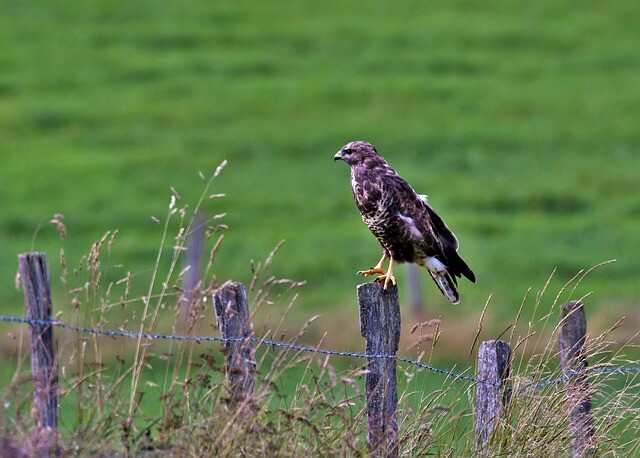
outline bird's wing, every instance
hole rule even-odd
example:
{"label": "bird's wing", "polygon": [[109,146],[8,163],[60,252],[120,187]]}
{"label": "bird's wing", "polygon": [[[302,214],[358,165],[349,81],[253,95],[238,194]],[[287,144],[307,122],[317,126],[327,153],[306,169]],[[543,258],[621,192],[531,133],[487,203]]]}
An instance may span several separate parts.
{"label": "bird's wing", "polygon": [[[438,225],[434,225],[431,219],[431,214],[424,208],[429,206],[424,201],[422,197],[418,195],[412,187],[394,171],[392,170],[393,173],[385,176],[390,190],[394,195],[397,206],[396,211],[397,215],[404,225],[407,233],[412,235],[412,240],[421,245],[426,255],[444,257],[444,247],[440,239],[441,235],[437,233]],[[440,218],[434,212],[435,218]]]}
{"label": "bird's wing", "polygon": [[444,244],[457,251],[459,247],[459,243],[457,238],[435,211],[427,202],[423,200],[425,206],[427,211],[435,233],[440,237]]}
{"label": "bird's wing", "polygon": [[475,283],[476,279],[475,274],[458,254],[459,243],[457,238],[431,206],[423,200],[426,209],[434,232],[436,233],[442,247],[448,266],[448,270],[453,276],[454,282],[456,277],[463,275],[471,281]]}
{"label": "bird's wing", "polygon": [[475,283],[475,276],[473,272],[457,253],[459,243],[457,238],[431,206],[429,205],[425,196],[418,195],[408,183],[396,174],[393,180],[400,191],[401,210],[404,215],[410,216],[412,221],[408,224],[417,226],[423,238],[421,245],[423,250],[427,256],[434,256],[440,259],[445,265],[455,285],[455,278],[463,275]]}
{"label": "bird's wing", "polygon": [[427,257],[436,257],[444,263],[455,285],[455,278],[463,275],[475,283],[475,275],[468,266],[460,257],[457,252],[459,245],[457,238],[435,211],[427,202],[425,198],[417,194],[411,186],[392,169],[388,167],[382,174],[376,176],[376,182],[381,192],[381,199],[387,206],[388,212],[394,216],[393,225],[397,226],[393,231],[403,242],[418,244]]}

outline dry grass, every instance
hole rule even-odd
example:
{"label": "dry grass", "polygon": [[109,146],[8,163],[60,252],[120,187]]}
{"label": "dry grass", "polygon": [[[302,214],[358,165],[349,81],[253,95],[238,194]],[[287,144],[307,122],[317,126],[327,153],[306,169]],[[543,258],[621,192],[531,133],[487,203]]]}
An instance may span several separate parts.
{"label": "dry grass", "polygon": [[[89,334],[75,334],[56,330],[60,373],[60,440],[65,456],[235,456],[365,456],[370,453],[366,441],[365,395],[362,391],[364,368],[361,360],[349,367],[339,367],[327,355],[260,346],[256,349],[258,374],[254,396],[239,405],[230,401],[222,351],[193,341],[168,341],[115,339]],[[212,334],[212,296],[222,281],[215,269],[216,252],[221,249],[225,225],[218,221],[225,215],[215,215],[204,222],[206,244],[210,246],[199,281],[189,292],[183,287],[189,270],[182,265],[189,237],[200,223],[197,217],[209,199],[221,198],[210,189],[224,162],[209,180],[200,174],[205,188],[193,207],[182,205],[179,193],[173,189],[166,217],[155,220],[162,225],[162,241],[149,278],[130,273],[111,259],[118,232],[107,232],[72,269],[61,251],[60,257],[69,307],[57,316],[62,321],[90,327],[133,329],[142,332],[167,332],[197,336]],[[577,275],[549,302],[546,287],[534,297],[536,314],[525,319],[519,312],[502,337],[510,342],[513,353],[510,401],[486,449],[492,456],[565,456],[571,453],[571,439],[567,425],[566,392],[561,382],[537,388],[536,384],[559,376],[556,345],[558,307],[586,276],[588,272]],[[402,455],[473,456],[479,452],[473,431],[475,386],[473,382],[428,373],[425,369],[399,364],[400,394],[398,418],[400,426],[400,450]],[[596,433],[592,442],[602,456],[628,455],[638,451],[640,410],[638,404],[639,383],[635,377],[601,373],[599,368],[636,363],[625,359],[626,346],[614,352],[607,332],[589,338],[588,343]],[[315,316],[294,335],[286,329],[287,312],[294,306],[300,282],[272,277],[268,272],[279,245],[261,263],[252,263],[253,279],[248,287],[252,319],[259,315],[263,324],[256,335],[295,343],[304,335]],[[2,393],[4,409],[0,423],[5,445],[27,452],[33,428],[24,333],[16,336],[16,374]],[[417,342],[429,348],[420,358],[430,360],[436,350],[442,323],[435,319],[415,329]],[[147,293],[141,297],[131,297],[132,283],[148,280]],[[62,231],[62,215],[56,215],[52,224]],[[275,312],[274,303],[286,307],[285,313]]]}

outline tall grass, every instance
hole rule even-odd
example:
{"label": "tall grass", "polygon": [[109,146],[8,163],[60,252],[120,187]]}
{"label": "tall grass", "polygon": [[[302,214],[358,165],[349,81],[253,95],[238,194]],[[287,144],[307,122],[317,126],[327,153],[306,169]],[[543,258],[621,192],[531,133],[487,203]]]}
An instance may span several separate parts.
{"label": "tall grass", "polygon": [[[332,360],[328,355],[257,345],[257,380],[255,394],[240,405],[230,401],[222,350],[193,341],[155,341],[143,337],[133,340],[55,330],[60,374],[60,429],[62,449],[67,456],[100,456],[154,454],[165,456],[275,456],[361,456],[370,454],[366,440],[366,400],[362,386],[366,367],[362,361]],[[66,290],[67,306],[60,306],[57,319],[82,326],[150,332],[161,331],[195,336],[215,333],[211,296],[226,278],[216,267],[216,254],[224,249],[222,213],[206,219],[207,258],[199,286],[192,291],[187,321],[184,317],[184,278],[188,271],[182,264],[187,244],[201,213],[223,196],[212,193],[212,185],[225,163],[209,178],[200,173],[204,190],[193,206],[184,203],[178,191],[173,189],[166,215],[160,219],[161,242],[152,266],[145,296],[132,297],[132,284],[145,277],[128,271],[111,257],[113,248],[118,242],[118,231],[106,232],[73,267],[61,251],[62,287]],[[505,331],[514,353],[510,400],[487,447],[494,456],[567,456],[571,450],[565,390],[560,382],[536,388],[538,383],[560,376],[556,347],[558,306],[571,295],[590,272],[580,272],[553,296],[544,287],[533,299],[534,315],[522,317],[523,305],[532,298],[526,296],[511,326]],[[479,452],[473,429],[475,382],[439,375],[400,362],[399,379],[400,448],[402,455],[473,456]],[[625,360],[626,345],[616,347],[609,341],[610,331],[589,338],[587,343],[597,433],[593,440],[602,456],[629,455],[639,450],[640,385],[635,377],[601,373],[600,368],[637,362]],[[315,315],[296,333],[287,328],[287,315],[295,304],[301,282],[273,276],[269,271],[280,244],[261,262],[251,262],[253,277],[248,287],[252,320],[260,323],[256,335],[296,343],[313,325]],[[10,384],[2,391],[3,408],[0,423],[5,445],[29,454],[33,426],[24,329],[15,335],[14,358],[17,368]],[[445,325],[438,319],[416,326],[418,341],[429,349],[417,351],[419,359],[429,359],[438,353],[438,334]],[[51,222],[63,235],[67,232],[61,214]]]}

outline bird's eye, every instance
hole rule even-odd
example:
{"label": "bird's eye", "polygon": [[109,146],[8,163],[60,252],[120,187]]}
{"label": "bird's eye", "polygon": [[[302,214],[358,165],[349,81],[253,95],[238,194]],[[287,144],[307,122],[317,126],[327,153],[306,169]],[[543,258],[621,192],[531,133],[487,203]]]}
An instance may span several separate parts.
{"label": "bird's eye", "polygon": [[351,154],[352,153],[352,149],[348,148],[344,148],[346,149],[343,149],[343,153],[347,155]]}

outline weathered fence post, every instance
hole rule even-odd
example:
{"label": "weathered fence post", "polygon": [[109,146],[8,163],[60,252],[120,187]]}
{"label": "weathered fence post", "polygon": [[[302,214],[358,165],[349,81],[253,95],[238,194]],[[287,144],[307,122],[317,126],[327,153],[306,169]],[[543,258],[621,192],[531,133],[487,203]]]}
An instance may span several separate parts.
{"label": "weathered fence post", "polygon": [[[30,347],[34,394],[35,433],[32,445],[34,455],[41,456],[57,455],[57,440],[58,436],[57,425],[57,405],[58,367],[54,352],[53,331],[52,326],[32,323],[31,328]],[[19,270],[25,298],[26,313],[30,320],[51,321],[52,307],[50,288],[50,273],[45,254],[35,253],[27,253],[19,255]]]}
{"label": "weathered fence post", "polygon": [[398,347],[401,324],[397,286],[391,286],[384,292],[382,282],[370,282],[357,286],[357,296],[359,305],[361,334],[366,340],[366,355],[394,355],[388,358],[368,358],[366,381],[366,388],[368,427],[368,440],[373,454],[384,454],[390,457],[398,457],[397,391],[396,384],[396,362],[395,357]]}
{"label": "weathered fence post", "polygon": [[415,320],[419,322],[424,321],[424,317],[425,313],[423,295],[420,286],[420,278],[423,272],[418,271],[418,266],[415,264],[409,264],[407,267],[407,282],[410,298],[411,309]]}
{"label": "weathered fence post", "polygon": [[590,389],[587,371],[588,365],[584,346],[586,341],[586,315],[582,303],[578,301],[571,301],[563,305],[561,309],[561,319],[558,333],[560,357],[567,393],[567,399],[569,411],[569,426],[573,441],[573,457],[595,456],[598,448],[591,442],[595,432],[594,420],[591,411]]}
{"label": "weathered fence post", "polygon": [[244,285],[236,282],[226,282],[214,295],[214,301],[218,325],[223,338],[232,340],[224,343],[226,355],[226,365],[227,375],[230,385],[230,400],[235,404],[251,399],[254,392],[256,366],[254,349],[251,339],[253,332],[253,327],[249,317],[249,311],[246,292]]}
{"label": "weathered fence post", "polygon": [[509,393],[506,388],[506,382],[510,374],[510,367],[511,349],[507,342],[499,340],[482,341],[478,354],[477,391],[476,424],[475,428],[477,444],[480,448],[480,455],[486,455],[491,453],[487,445],[488,441],[495,429],[509,397]]}
{"label": "weathered fence post", "polygon": [[181,314],[182,327],[188,330],[191,329],[197,317],[198,310],[195,301],[198,292],[201,288],[201,265],[204,248],[205,232],[206,220],[202,214],[198,213],[194,220],[193,227],[189,236],[185,266],[190,268],[186,273],[183,283],[184,287],[184,295],[182,299]]}

